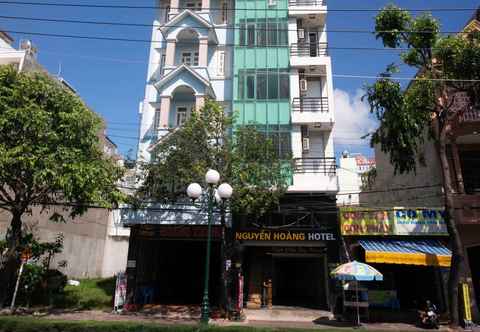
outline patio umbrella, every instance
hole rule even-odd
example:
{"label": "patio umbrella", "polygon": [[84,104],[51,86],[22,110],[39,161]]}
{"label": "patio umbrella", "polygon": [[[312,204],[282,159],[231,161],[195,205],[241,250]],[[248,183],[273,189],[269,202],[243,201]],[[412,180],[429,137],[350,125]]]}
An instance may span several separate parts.
{"label": "patio umbrella", "polygon": [[358,286],[358,281],[375,281],[373,280],[382,281],[384,276],[377,270],[368,264],[362,263],[355,261],[343,264],[334,269],[330,274],[337,279],[341,280],[350,281],[356,281],[356,287],[357,321],[358,325],[360,325],[359,305]]}

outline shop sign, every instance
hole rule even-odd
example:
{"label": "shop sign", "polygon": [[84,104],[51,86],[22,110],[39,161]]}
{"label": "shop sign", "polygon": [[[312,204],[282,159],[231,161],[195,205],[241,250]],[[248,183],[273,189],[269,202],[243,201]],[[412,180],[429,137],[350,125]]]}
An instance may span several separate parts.
{"label": "shop sign", "polygon": [[258,231],[237,231],[235,234],[235,240],[262,241],[286,241],[284,242],[293,241],[332,241],[336,240],[334,233],[325,232],[305,231]]}
{"label": "shop sign", "polygon": [[445,221],[445,211],[441,209],[398,208],[394,208],[394,213],[395,235],[448,235],[448,233]]}
{"label": "shop sign", "polygon": [[382,210],[377,210],[361,208],[340,208],[340,215],[341,235],[394,235],[394,229],[390,211]]}
{"label": "shop sign", "polygon": [[[206,239],[208,234],[208,226],[158,226],[145,225],[139,230],[138,235],[142,237],[165,239]],[[212,226],[211,233],[212,239],[220,239],[222,234],[222,229],[218,226]]]}
{"label": "shop sign", "polygon": [[393,235],[448,235],[444,217],[445,211],[439,208],[394,208],[387,210],[380,210],[361,208],[349,208],[340,208],[340,220],[341,234],[352,236]]}

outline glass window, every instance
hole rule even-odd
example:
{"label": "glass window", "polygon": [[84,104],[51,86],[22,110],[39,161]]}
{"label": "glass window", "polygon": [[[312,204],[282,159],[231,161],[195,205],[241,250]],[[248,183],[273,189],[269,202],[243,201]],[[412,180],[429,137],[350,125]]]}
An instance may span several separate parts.
{"label": "glass window", "polygon": [[185,64],[190,66],[191,64],[191,53],[189,52],[183,52],[182,55],[182,64]]}
{"label": "glass window", "polygon": [[276,46],[277,44],[277,23],[275,22],[270,21],[267,25],[267,40],[268,46]]}
{"label": "glass window", "polygon": [[247,46],[251,47],[255,45],[255,25],[251,23],[250,22],[247,26]]}
{"label": "glass window", "polygon": [[257,46],[260,47],[265,47],[266,45],[266,37],[267,33],[266,28],[266,23],[264,22],[260,23],[257,23]]}
{"label": "glass window", "polygon": [[179,126],[183,125],[185,122],[187,118],[187,108],[185,107],[179,107],[178,109],[177,107],[176,121],[176,125]]}
{"label": "glass window", "polygon": [[260,72],[258,73],[257,74],[257,99],[262,100],[267,99],[267,74],[264,72]]}
{"label": "glass window", "polygon": [[287,73],[281,73],[279,76],[279,98],[282,99],[287,99],[290,97],[289,94],[289,74]]}
{"label": "glass window", "polygon": [[246,78],[247,99],[254,99],[255,97],[255,76],[250,74]]}
{"label": "glass window", "polygon": [[225,52],[223,51],[219,51],[218,54],[217,75],[223,76],[225,72],[225,65],[224,67],[225,61]]}
{"label": "glass window", "polygon": [[158,129],[160,126],[160,109],[156,109],[154,115],[154,129]]}
{"label": "glass window", "polygon": [[245,42],[246,24],[244,23],[240,23],[239,26],[239,45],[241,46],[245,46]]}
{"label": "glass window", "polygon": [[275,70],[269,70],[268,73],[268,99],[277,99],[278,97],[278,72]]}
{"label": "glass window", "polygon": [[226,1],[223,1],[222,4],[222,19],[221,17],[222,23],[227,23],[228,13],[228,9],[227,5],[228,5]]}
{"label": "glass window", "polygon": [[279,41],[278,41],[280,46],[287,46],[288,44],[288,23],[284,22],[286,23],[279,23],[279,34],[278,32],[279,37]]}
{"label": "glass window", "polygon": [[193,64],[194,66],[198,66],[199,64],[199,54],[200,53],[196,52],[194,54]]}
{"label": "glass window", "polygon": [[238,99],[242,100],[245,97],[244,92],[244,88],[245,80],[244,71],[242,70],[239,71],[238,82]]}

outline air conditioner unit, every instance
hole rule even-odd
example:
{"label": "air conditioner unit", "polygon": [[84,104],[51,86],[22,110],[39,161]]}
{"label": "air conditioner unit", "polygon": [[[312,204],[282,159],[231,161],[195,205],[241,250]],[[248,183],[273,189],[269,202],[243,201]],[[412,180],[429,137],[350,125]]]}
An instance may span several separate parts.
{"label": "air conditioner unit", "polygon": [[306,92],[307,90],[307,80],[305,79],[301,79],[299,80],[300,90],[302,92]]}
{"label": "air conditioner unit", "polygon": [[302,151],[305,153],[309,151],[310,149],[310,139],[308,137],[304,137],[302,140]]}
{"label": "air conditioner unit", "polygon": [[305,30],[302,28],[298,28],[297,31],[298,35],[298,39],[301,40],[305,39]]}
{"label": "air conditioner unit", "polygon": [[277,0],[268,0],[268,5],[271,6],[275,6],[277,4]]}

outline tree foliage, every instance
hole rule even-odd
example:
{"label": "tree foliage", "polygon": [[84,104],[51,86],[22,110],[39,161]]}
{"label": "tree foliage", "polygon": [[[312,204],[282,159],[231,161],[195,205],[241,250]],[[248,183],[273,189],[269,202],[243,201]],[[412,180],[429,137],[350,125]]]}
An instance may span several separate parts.
{"label": "tree foliage", "polygon": [[[73,217],[85,212],[91,204],[110,207],[123,197],[115,184],[122,174],[122,170],[104,156],[100,144],[99,135],[102,129],[101,119],[86,107],[79,97],[68,90],[59,82],[45,74],[36,72],[20,73],[11,66],[0,66],[0,208],[10,212],[12,219],[6,243],[8,259],[0,276],[0,307],[5,301],[13,274],[18,264],[18,248],[21,244],[22,216],[31,212],[35,205],[48,209],[52,205],[68,205],[68,213]],[[51,218],[57,221],[65,219],[58,213],[54,213]]]}
{"label": "tree foliage", "polygon": [[194,112],[183,126],[174,130],[161,139],[153,149],[153,162],[144,165],[145,173],[142,186],[138,194],[140,200],[173,201],[186,197],[186,187],[193,182],[204,183],[204,177],[207,170],[211,168],[218,170],[222,177],[220,181],[230,183],[235,190],[231,202],[232,212],[260,216],[277,203],[280,197],[286,190],[288,183],[288,158],[280,158],[275,151],[272,140],[256,129],[255,124],[237,127],[233,126],[233,118],[227,115],[219,104],[212,100],[207,100],[205,106],[198,112]]}
{"label": "tree foliage", "polygon": [[[452,184],[452,179],[447,154],[447,144],[456,142],[454,130],[462,114],[474,108],[478,109],[480,98],[480,42],[480,36],[478,32],[446,36],[440,35],[440,23],[427,13],[413,18],[409,12],[389,4],[376,17],[376,38],[381,40],[385,47],[404,49],[400,58],[404,65],[417,71],[416,78],[406,87],[391,79],[392,73],[398,72],[398,66],[391,64],[376,82],[368,86],[365,97],[369,103],[371,112],[379,119],[380,125],[371,138],[371,145],[379,144],[383,152],[388,154],[397,174],[415,171],[416,161],[419,156],[425,139],[433,139],[437,146],[442,168],[445,191],[446,223],[450,234],[453,256],[449,284],[449,301],[453,324],[458,325],[458,284],[464,258],[461,240],[453,218],[453,202],[452,197],[455,193]],[[459,96],[466,96],[469,102],[460,104]]]}
{"label": "tree foliage", "polygon": [[0,205],[8,211],[25,211],[35,204],[46,206],[51,203],[64,202],[76,203],[71,208],[72,215],[84,212],[89,204],[94,203],[109,206],[120,199],[120,193],[116,188],[116,182],[121,175],[121,171],[114,163],[103,156],[98,136],[102,129],[100,118],[86,107],[79,97],[71,93],[47,75],[39,73],[19,73],[12,67],[3,65],[0,69]]}

